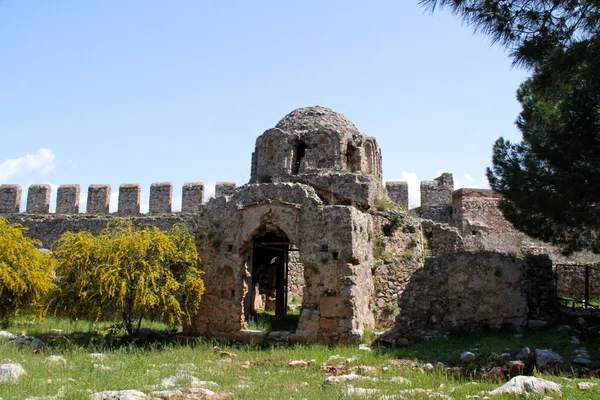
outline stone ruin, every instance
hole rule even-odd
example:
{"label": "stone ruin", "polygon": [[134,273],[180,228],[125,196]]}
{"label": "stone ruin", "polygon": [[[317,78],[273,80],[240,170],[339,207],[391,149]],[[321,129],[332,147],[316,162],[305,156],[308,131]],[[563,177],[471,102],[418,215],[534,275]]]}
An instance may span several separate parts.
{"label": "stone ruin", "polygon": [[[186,223],[195,235],[207,289],[198,314],[183,332],[253,342],[275,341],[337,343],[359,342],[366,329],[372,330],[377,326],[390,328],[383,340],[392,344],[410,342],[423,331],[440,328],[477,329],[513,328],[523,325],[532,309],[537,311],[552,298],[552,264],[546,256],[529,257],[554,250],[517,232],[503,217],[497,206],[500,197],[490,190],[462,189],[455,191],[451,173],[421,183],[421,207],[408,211],[408,183],[393,181],[382,184],[382,152],[374,138],[361,134],[345,116],[332,110],[318,106],[294,110],[256,139],[249,184],[239,187],[233,182],[218,182],[214,197],[205,203],[203,183],[185,183],[182,189],[181,213],[172,212],[172,184],[165,182],[151,184],[149,214],[140,214],[140,185],[126,184],[119,186],[118,213],[109,214],[110,185],[91,185],[88,189],[86,214],[79,213],[80,185],[63,185],[58,188],[56,213],[49,214],[50,185],[30,185],[26,213],[20,213],[22,188],[17,185],[0,185],[0,215],[29,229],[26,234],[41,240],[44,247],[51,247],[65,231],[98,233],[111,218],[130,218],[137,227],[150,224],[166,230],[175,223]],[[263,309],[271,309],[280,317],[295,307],[302,308],[295,331],[267,332],[247,330],[248,317]]]}

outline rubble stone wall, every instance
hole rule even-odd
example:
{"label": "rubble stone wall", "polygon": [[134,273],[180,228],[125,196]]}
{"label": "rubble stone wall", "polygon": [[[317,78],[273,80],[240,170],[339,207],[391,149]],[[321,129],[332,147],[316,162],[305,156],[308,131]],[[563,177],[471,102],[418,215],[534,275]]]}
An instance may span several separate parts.
{"label": "rubble stone wall", "polygon": [[385,340],[399,341],[416,339],[424,330],[449,328],[467,331],[476,331],[482,329],[516,328],[522,325],[527,317],[528,310],[524,279],[525,261],[510,256],[492,252],[461,252],[438,257],[427,257],[423,268],[416,270],[399,299],[400,310],[393,329],[387,333]]}

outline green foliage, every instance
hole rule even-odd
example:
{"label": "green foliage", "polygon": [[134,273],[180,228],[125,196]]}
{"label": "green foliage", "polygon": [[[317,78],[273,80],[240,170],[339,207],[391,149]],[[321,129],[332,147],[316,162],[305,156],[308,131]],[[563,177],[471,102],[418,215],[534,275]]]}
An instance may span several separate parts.
{"label": "green foliage", "polygon": [[562,246],[566,253],[585,248],[600,253],[600,209],[597,205],[600,197],[600,81],[600,46],[583,44],[541,66],[535,74],[523,84],[518,92],[518,98],[524,108],[516,122],[523,135],[522,143],[512,143],[501,138],[496,141],[493,154],[493,166],[488,169],[488,179],[492,188],[505,196],[499,206],[506,217],[515,227],[531,236]]}
{"label": "green foliage", "polygon": [[54,252],[58,287],[53,296],[52,307],[55,312],[69,315],[73,318],[87,317],[96,321],[118,315],[129,334],[133,334],[136,320],[138,330],[143,317],[159,320],[171,326],[182,322],[184,318],[189,322],[192,315],[197,311],[201,297],[204,292],[204,284],[201,278],[202,273],[197,267],[198,257],[193,237],[185,226],[174,226],[170,231],[161,231],[154,226],[136,230],[130,222],[117,221],[109,224],[98,236],[92,236],[89,232],[67,233],[60,239]]}
{"label": "green foliage", "polygon": [[387,236],[392,236],[396,230],[400,228],[402,224],[402,219],[401,215],[397,214],[395,214],[387,225],[383,227],[383,231],[386,237]]}
{"label": "green foliage", "polygon": [[43,298],[54,286],[52,276],[52,259],[50,255],[41,252],[35,247],[42,245],[39,241],[27,238],[23,234],[25,228],[18,224],[12,224],[0,217],[0,320],[3,326],[7,326],[11,317],[30,311],[35,313],[40,317],[44,315]]}
{"label": "green foliage", "polygon": [[379,198],[374,201],[374,205],[377,209],[382,211],[395,210],[399,209],[399,206],[388,198],[386,197],[384,198]]}
{"label": "green foliage", "polygon": [[519,144],[501,138],[496,141],[493,152],[493,165],[487,172],[491,187],[505,197],[499,205],[506,218],[518,229],[529,235],[563,247],[566,253],[586,249],[600,253],[600,209],[597,205],[600,194],[600,55],[600,2],[591,0],[515,1],[489,0],[421,0],[433,10],[436,6],[447,7],[478,29],[511,49],[515,64],[523,64],[534,72],[516,93],[523,109],[516,123],[524,138]]}
{"label": "green foliage", "polygon": [[402,254],[402,258],[407,261],[411,261],[414,260],[415,256],[413,252],[411,251],[406,251]]}
{"label": "green foliage", "polygon": [[546,1],[516,0],[512,1],[498,0],[420,0],[420,3],[433,10],[438,6],[450,8],[453,13],[460,15],[469,25],[491,37],[493,42],[498,42],[509,48],[516,63],[529,67],[533,67],[553,56],[557,52],[570,48],[573,44],[596,37],[600,30],[600,3],[594,0],[560,0]]}

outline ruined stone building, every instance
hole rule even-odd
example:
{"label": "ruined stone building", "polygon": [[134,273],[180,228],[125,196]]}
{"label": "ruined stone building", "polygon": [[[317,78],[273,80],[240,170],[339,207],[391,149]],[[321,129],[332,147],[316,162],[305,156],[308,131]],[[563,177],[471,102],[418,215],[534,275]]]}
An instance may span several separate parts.
{"label": "ruined stone building", "polygon": [[[28,235],[38,238],[48,248],[66,231],[100,231],[111,218],[131,218],[136,225],[152,224],[165,229],[176,223],[186,223],[196,236],[206,287],[199,314],[184,331],[189,334],[202,334],[248,341],[282,340],[294,342],[348,343],[358,341],[367,329],[394,326],[387,339],[399,343],[412,340],[420,330],[448,326],[463,328],[496,328],[520,326],[530,311],[552,295],[548,282],[548,264],[545,260],[523,261],[524,256],[545,252],[540,245],[514,230],[497,209],[498,196],[488,190],[463,189],[455,191],[451,173],[421,184],[421,207],[408,211],[408,187],[406,182],[382,182],[382,152],[374,138],[362,134],[344,115],[320,106],[296,109],[257,138],[252,158],[251,181],[238,188],[235,183],[217,183],[216,196],[205,203],[202,183],[186,183],[182,189],[182,212],[172,213],[172,184],[164,183],[151,184],[149,214],[140,214],[140,185],[120,185],[118,213],[109,214],[110,185],[89,186],[86,213],[79,213],[79,185],[63,185],[58,188],[56,213],[49,214],[50,186],[34,184],[29,188],[26,213],[20,213],[21,189],[17,184],[0,186],[0,214],[29,228]],[[247,318],[258,310],[272,308],[278,316],[295,307],[301,308],[297,329],[287,332],[262,332],[246,330]]]}

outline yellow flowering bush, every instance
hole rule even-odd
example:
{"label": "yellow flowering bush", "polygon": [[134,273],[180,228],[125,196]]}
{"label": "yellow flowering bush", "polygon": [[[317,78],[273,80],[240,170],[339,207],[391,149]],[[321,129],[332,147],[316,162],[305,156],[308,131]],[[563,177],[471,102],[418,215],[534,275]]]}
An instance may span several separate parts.
{"label": "yellow flowering bush", "polygon": [[185,226],[176,225],[168,231],[162,231],[155,227],[134,228],[130,221],[113,221],[97,237],[85,232],[64,234],[59,241],[54,252],[58,289],[53,298],[52,307],[56,312],[69,315],[74,318],[86,317],[96,321],[113,317],[119,318],[130,335],[139,328],[143,318],[160,320],[171,326],[190,319],[197,310],[204,290],[202,272],[197,267],[199,259],[193,237]]}
{"label": "yellow flowering bush", "polygon": [[0,320],[3,327],[7,326],[11,318],[25,312],[32,312],[41,317],[45,312],[44,301],[45,295],[54,287],[52,275],[52,257],[48,254],[40,252],[36,247],[42,244],[38,241],[26,237],[22,234],[26,229],[18,224],[11,224],[6,219],[0,218]]}

